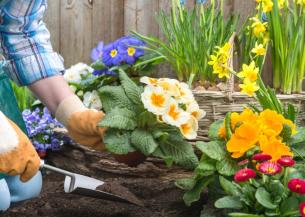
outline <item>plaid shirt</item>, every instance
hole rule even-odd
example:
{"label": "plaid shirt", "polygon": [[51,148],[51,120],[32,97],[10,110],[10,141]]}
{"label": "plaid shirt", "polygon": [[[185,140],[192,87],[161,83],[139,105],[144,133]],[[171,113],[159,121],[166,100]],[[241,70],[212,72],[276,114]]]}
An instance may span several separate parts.
{"label": "plaid shirt", "polygon": [[0,0],[0,41],[1,46],[0,51],[8,61],[3,70],[8,74],[10,78],[20,85],[28,85],[38,80],[55,75],[59,74],[64,71],[63,60],[59,54],[53,51],[50,41],[50,34],[42,20],[47,7],[47,3],[46,0]]}

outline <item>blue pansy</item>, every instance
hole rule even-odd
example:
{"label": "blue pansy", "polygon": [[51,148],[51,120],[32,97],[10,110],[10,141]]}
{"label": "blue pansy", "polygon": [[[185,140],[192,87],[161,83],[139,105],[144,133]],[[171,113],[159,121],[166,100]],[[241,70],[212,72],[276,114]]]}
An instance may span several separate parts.
{"label": "blue pansy", "polygon": [[102,56],[103,63],[107,66],[110,67],[114,65],[120,65],[122,62],[122,57],[119,52],[118,49],[118,42],[115,42],[103,47]]}
{"label": "blue pansy", "polygon": [[135,38],[131,36],[128,36],[123,38],[118,41],[118,50],[124,62],[130,65],[134,64],[137,59],[145,54],[144,50],[138,47],[146,46],[144,45],[146,44],[142,41]]}
{"label": "blue pansy", "polygon": [[110,70],[107,68],[100,70],[95,70],[93,71],[93,75],[98,76],[105,75],[116,76],[116,73],[115,72]]}

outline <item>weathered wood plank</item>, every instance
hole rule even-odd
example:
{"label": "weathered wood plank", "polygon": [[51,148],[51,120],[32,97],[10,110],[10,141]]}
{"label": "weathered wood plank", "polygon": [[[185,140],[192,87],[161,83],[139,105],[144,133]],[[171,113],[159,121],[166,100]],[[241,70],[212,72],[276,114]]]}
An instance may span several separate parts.
{"label": "weathered wood plank", "polygon": [[55,51],[59,51],[60,49],[60,22],[61,24],[60,15],[60,0],[53,0],[48,2],[48,8],[46,12],[46,17],[45,15],[44,21],[46,22],[47,26],[51,33],[51,39],[53,47],[53,48]]}

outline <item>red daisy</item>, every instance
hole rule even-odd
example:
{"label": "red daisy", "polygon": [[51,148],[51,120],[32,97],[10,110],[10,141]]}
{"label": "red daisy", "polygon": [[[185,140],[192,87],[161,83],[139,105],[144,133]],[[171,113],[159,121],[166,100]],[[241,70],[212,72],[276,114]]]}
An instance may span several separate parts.
{"label": "red daisy", "polygon": [[298,178],[294,178],[290,180],[289,180],[288,184],[288,188],[293,192],[300,194],[305,194],[305,180],[303,180]]}
{"label": "red daisy", "polygon": [[301,217],[305,217],[305,202],[301,202],[299,206]]}
{"label": "red daisy", "polygon": [[277,163],[281,165],[282,166],[287,167],[291,167],[295,165],[295,162],[291,156],[284,156],[278,160]]}
{"label": "red daisy", "polygon": [[282,167],[278,164],[277,163],[268,161],[269,162],[264,162],[260,164],[259,165],[258,169],[261,173],[269,175],[275,175],[281,172],[282,171]]}
{"label": "red daisy", "polygon": [[256,177],[256,172],[254,170],[246,168],[240,170],[235,174],[234,178],[235,182],[244,182],[248,181],[248,180]]}
{"label": "red daisy", "polygon": [[252,156],[252,160],[255,161],[262,162],[267,161],[272,159],[272,156],[271,156],[267,154],[259,153],[260,154],[256,154]]}

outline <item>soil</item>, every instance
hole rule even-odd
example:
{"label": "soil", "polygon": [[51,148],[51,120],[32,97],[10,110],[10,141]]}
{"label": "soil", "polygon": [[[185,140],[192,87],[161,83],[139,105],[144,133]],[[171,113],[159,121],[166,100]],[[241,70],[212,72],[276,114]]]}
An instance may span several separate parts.
{"label": "soil", "polygon": [[42,193],[38,198],[18,204],[17,204],[8,211],[0,216],[3,217],[34,217],[38,216],[55,217],[199,217],[205,199],[202,200],[190,207],[185,206],[182,200],[183,192],[176,188],[173,183],[160,182],[158,179],[148,178],[139,178],[135,179],[131,178],[125,179],[105,179],[110,182],[114,181],[126,187],[144,203],[144,207],[137,206],[124,203],[107,201],[75,195],[63,193],[63,177],[52,174],[44,176],[44,184]]}

